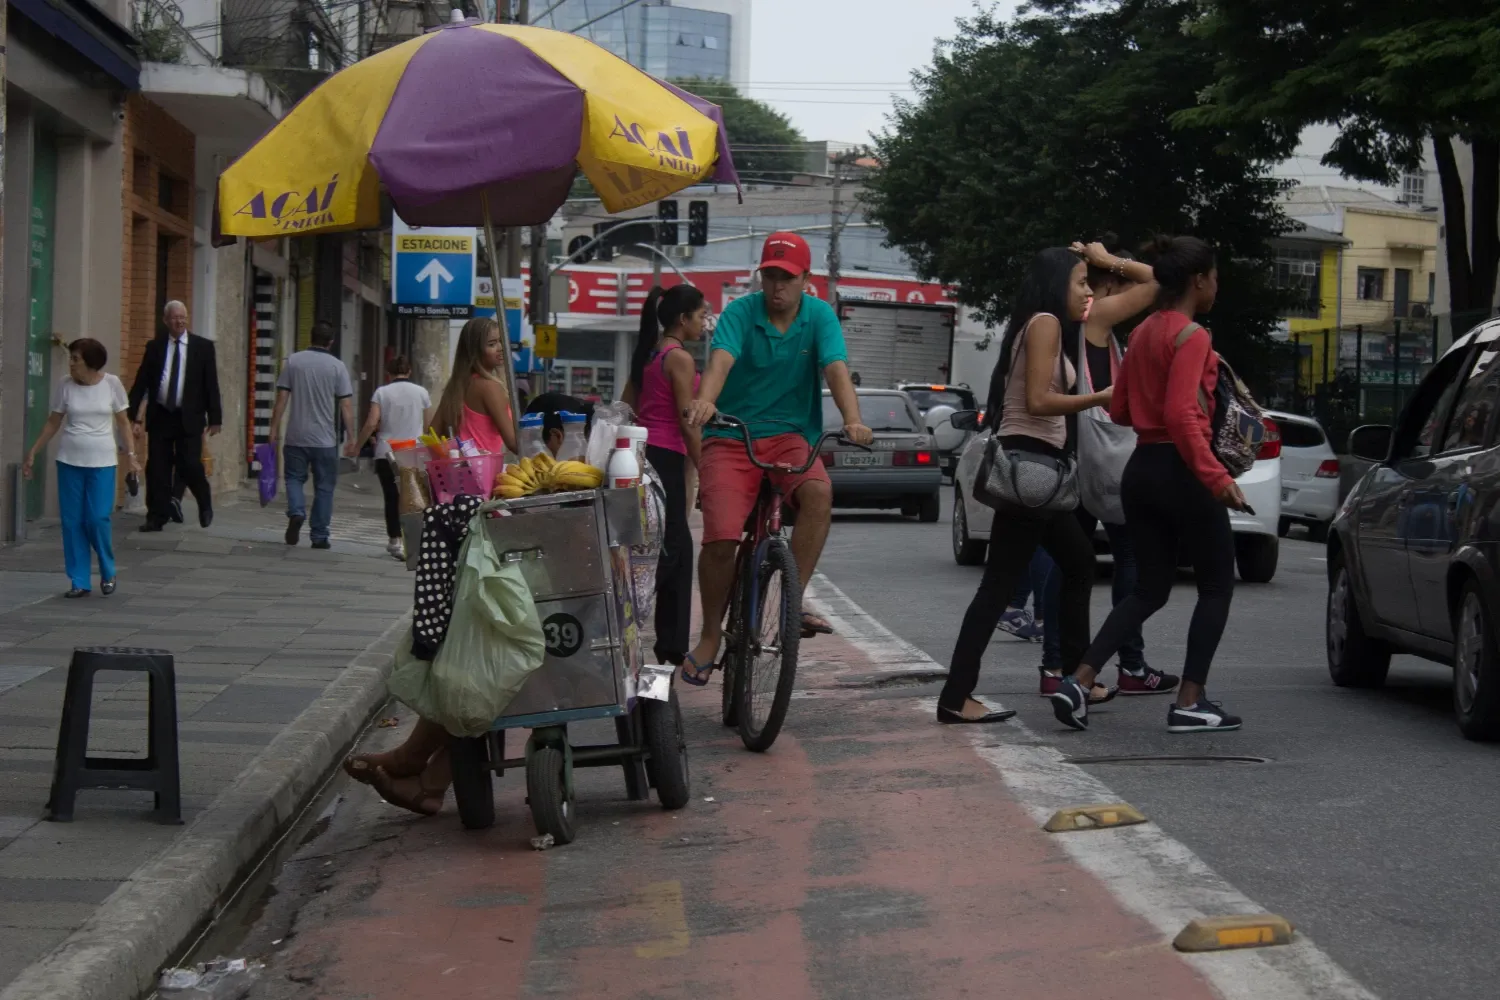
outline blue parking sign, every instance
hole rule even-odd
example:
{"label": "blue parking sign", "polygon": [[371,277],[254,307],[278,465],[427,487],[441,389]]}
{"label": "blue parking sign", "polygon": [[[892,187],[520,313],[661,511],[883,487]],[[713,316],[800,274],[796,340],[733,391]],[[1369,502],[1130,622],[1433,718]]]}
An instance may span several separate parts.
{"label": "blue parking sign", "polygon": [[408,227],[397,217],[393,232],[393,304],[399,315],[426,317],[468,318],[473,315],[475,286],[475,230],[466,228]]}

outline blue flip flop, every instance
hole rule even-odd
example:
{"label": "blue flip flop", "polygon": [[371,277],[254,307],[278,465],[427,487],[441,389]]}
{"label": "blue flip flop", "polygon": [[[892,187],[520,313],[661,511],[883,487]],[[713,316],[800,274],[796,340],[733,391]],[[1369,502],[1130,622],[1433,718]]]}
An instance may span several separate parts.
{"label": "blue flip flop", "polygon": [[[707,685],[717,665],[710,663],[706,668],[698,664],[693,655],[689,653],[684,656],[684,662],[681,669],[680,674],[685,683],[701,687]],[[691,672],[688,666],[691,665]]]}

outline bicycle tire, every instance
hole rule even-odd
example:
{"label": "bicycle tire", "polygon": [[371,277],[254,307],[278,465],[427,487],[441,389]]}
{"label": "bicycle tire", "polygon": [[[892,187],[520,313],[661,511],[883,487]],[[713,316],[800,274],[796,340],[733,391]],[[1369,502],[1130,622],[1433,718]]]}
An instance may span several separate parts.
{"label": "bicycle tire", "polygon": [[[794,688],[800,641],[800,590],[798,569],[787,544],[777,537],[767,541],[760,559],[747,577],[742,616],[745,631],[741,647],[747,655],[738,665],[735,689],[738,708],[738,730],[746,749],[762,753],[773,745],[783,725]],[[761,651],[768,638],[774,641],[774,652],[767,654]],[[775,669],[774,684],[766,674]],[[752,618],[752,595],[756,613]],[[779,594],[773,584],[779,585]]]}

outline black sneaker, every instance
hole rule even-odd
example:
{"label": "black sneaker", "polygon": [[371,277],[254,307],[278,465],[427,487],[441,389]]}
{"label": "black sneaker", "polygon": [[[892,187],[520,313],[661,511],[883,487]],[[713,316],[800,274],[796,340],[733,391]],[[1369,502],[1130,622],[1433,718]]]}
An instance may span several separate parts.
{"label": "black sneaker", "polygon": [[1179,686],[1179,677],[1148,666],[1144,667],[1138,672],[1129,671],[1122,666],[1119,671],[1119,687],[1121,695],[1138,695],[1165,694],[1173,691]]}
{"label": "black sneaker", "polygon": [[170,500],[171,510],[170,518],[173,523],[180,524],[184,524],[184,516],[181,499],[175,497]]}
{"label": "black sneaker", "polygon": [[288,516],[288,523],[285,535],[285,541],[287,545],[298,545],[300,538],[300,534],[305,518],[300,516]]}
{"label": "black sneaker", "polygon": [[323,539],[321,540],[315,540],[311,542],[311,548],[317,550],[327,550],[331,548],[331,542],[327,539]]}
{"label": "black sneaker", "polygon": [[1055,717],[1064,725],[1076,730],[1086,730],[1088,726],[1088,713],[1087,694],[1072,675],[1062,677],[1057,691],[1050,695]]}
{"label": "black sneaker", "polygon": [[1223,710],[1219,703],[1200,699],[1195,705],[1185,708],[1174,705],[1168,710],[1168,731],[1172,733],[1183,733],[1239,730],[1242,725],[1242,719]]}

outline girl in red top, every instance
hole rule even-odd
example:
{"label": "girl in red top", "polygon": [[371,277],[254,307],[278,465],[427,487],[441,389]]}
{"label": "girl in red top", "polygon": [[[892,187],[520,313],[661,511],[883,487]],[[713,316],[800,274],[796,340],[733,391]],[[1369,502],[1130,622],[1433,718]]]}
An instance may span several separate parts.
{"label": "girl in red top", "polygon": [[1187,550],[1195,570],[1199,598],[1189,629],[1184,671],[1176,702],[1168,711],[1168,730],[1175,733],[1239,729],[1242,721],[1206,699],[1204,684],[1226,622],[1233,590],[1234,550],[1227,508],[1243,509],[1244,496],[1210,449],[1213,394],[1218,375],[1218,358],[1207,331],[1193,323],[1193,316],[1210,311],[1218,293],[1214,251],[1195,237],[1158,239],[1153,274],[1160,287],[1155,310],[1133,333],[1115,382],[1110,410],[1113,421],[1136,428],[1138,444],[1124,471],[1120,493],[1138,565],[1138,581],[1130,596],[1115,607],[1072,675],[1066,676],[1052,699],[1056,718],[1073,729],[1087,729],[1087,695],[1100,669],[1140,625],[1167,602],[1176,572],[1178,552]]}

